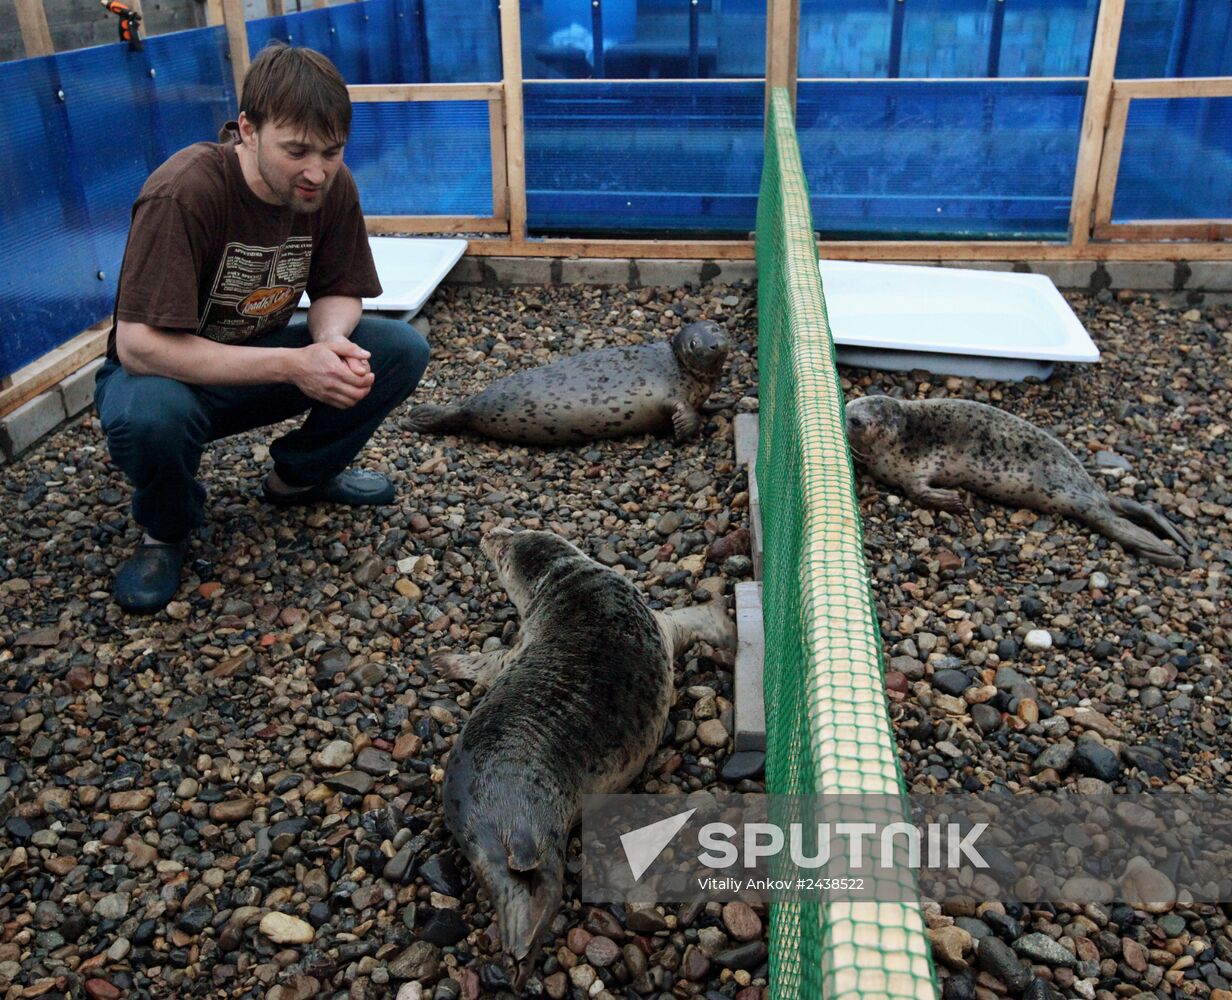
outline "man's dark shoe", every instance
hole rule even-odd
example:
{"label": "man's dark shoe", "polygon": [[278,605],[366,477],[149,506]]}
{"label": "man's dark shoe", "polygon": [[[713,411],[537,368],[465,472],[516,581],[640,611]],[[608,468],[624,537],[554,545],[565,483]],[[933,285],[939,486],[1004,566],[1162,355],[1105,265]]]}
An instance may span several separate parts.
{"label": "man's dark shoe", "polygon": [[334,503],[353,506],[377,506],[391,504],[395,497],[395,488],[385,475],[368,470],[346,470],[333,478],[308,489],[284,494],[272,491],[269,487],[268,477],[262,482],[262,496],[267,502],[279,506],[292,506],[319,503]]}
{"label": "man's dark shoe", "polygon": [[166,606],[178,589],[187,546],[184,542],[176,544],[141,544],[130,559],[118,570],[113,587],[113,597],[123,610],[130,613],[146,614],[155,612]]}

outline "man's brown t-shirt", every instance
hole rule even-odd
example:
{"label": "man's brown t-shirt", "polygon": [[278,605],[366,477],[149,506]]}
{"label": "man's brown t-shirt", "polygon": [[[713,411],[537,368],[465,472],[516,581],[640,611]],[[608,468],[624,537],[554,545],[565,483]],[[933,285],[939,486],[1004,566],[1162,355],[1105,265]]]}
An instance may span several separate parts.
{"label": "man's brown t-shirt", "polygon": [[234,143],[198,143],[178,152],[150,175],[133,207],[132,222],[120,277],[108,355],[117,361],[115,320],[138,322],[166,330],[190,332],[221,343],[237,344],[287,325],[305,288],[312,299],[333,295],[370,298],[381,293],[353,177],[342,164],[318,212],[301,213],[260,200],[245,181]]}

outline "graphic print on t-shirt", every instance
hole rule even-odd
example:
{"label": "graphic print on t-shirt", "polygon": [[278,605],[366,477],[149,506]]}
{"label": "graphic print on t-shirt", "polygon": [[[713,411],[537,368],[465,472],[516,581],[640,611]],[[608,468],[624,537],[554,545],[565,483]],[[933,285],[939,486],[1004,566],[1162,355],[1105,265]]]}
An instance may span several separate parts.
{"label": "graphic print on t-shirt", "polygon": [[278,247],[256,247],[241,243],[229,243],[225,247],[197,333],[213,341],[229,344],[242,343],[266,329],[284,325],[305,289],[310,268],[313,244],[311,236],[293,236]]}

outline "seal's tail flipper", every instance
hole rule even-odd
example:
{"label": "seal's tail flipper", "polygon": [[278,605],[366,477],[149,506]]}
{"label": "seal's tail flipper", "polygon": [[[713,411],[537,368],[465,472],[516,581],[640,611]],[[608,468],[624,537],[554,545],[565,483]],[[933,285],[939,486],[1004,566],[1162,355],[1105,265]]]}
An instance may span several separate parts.
{"label": "seal's tail flipper", "polygon": [[459,404],[442,405],[432,404],[421,404],[414,407],[402,423],[405,428],[422,432],[427,431],[451,431],[465,429],[465,418],[462,408]]}
{"label": "seal's tail flipper", "polygon": [[1111,508],[1123,517],[1161,537],[1171,539],[1185,552],[1192,551],[1191,543],[1185,534],[1162,513],[1128,498],[1113,496],[1108,498]]}
{"label": "seal's tail flipper", "polygon": [[437,675],[450,680],[470,680],[489,689],[499,674],[509,662],[513,651],[507,647],[486,652],[461,654],[449,653],[434,653],[429,659],[434,671]]}
{"label": "seal's tail flipper", "polygon": [[715,647],[734,650],[736,645],[736,625],[728,616],[726,599],[716,598],[704,604],[670,609],[655,613],[667,637],[674,658],[686,650],[696,641],[704,641]]}
{"label": "seal's tail flipper", "polygon": [[1108,538],[1121,544],[1127,551],[1137,553],[1153,562],[1171,568],[1182,568],[1185,560],[1160,538],[1106,508],[1101,511],[1094,512],[1084,518],[1088,525]]}

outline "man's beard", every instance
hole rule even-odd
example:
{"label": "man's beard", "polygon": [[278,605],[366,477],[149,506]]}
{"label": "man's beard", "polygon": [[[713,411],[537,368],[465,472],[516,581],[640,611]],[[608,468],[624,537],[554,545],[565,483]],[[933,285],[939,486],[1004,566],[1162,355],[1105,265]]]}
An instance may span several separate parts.
{"label": "man's beard", "polygon": [[286,183],[279,181],[267,168],[260,148],[256,159],[258,171],[263,180],[282,206],[289,208],[294,212],[302,214],[313,214],[322,208],[325,196],[332,182],[332,177],[328,177],[320,187],[316,189],[316,197],[311,201],[305,201],[296,189],[293,182]]}

